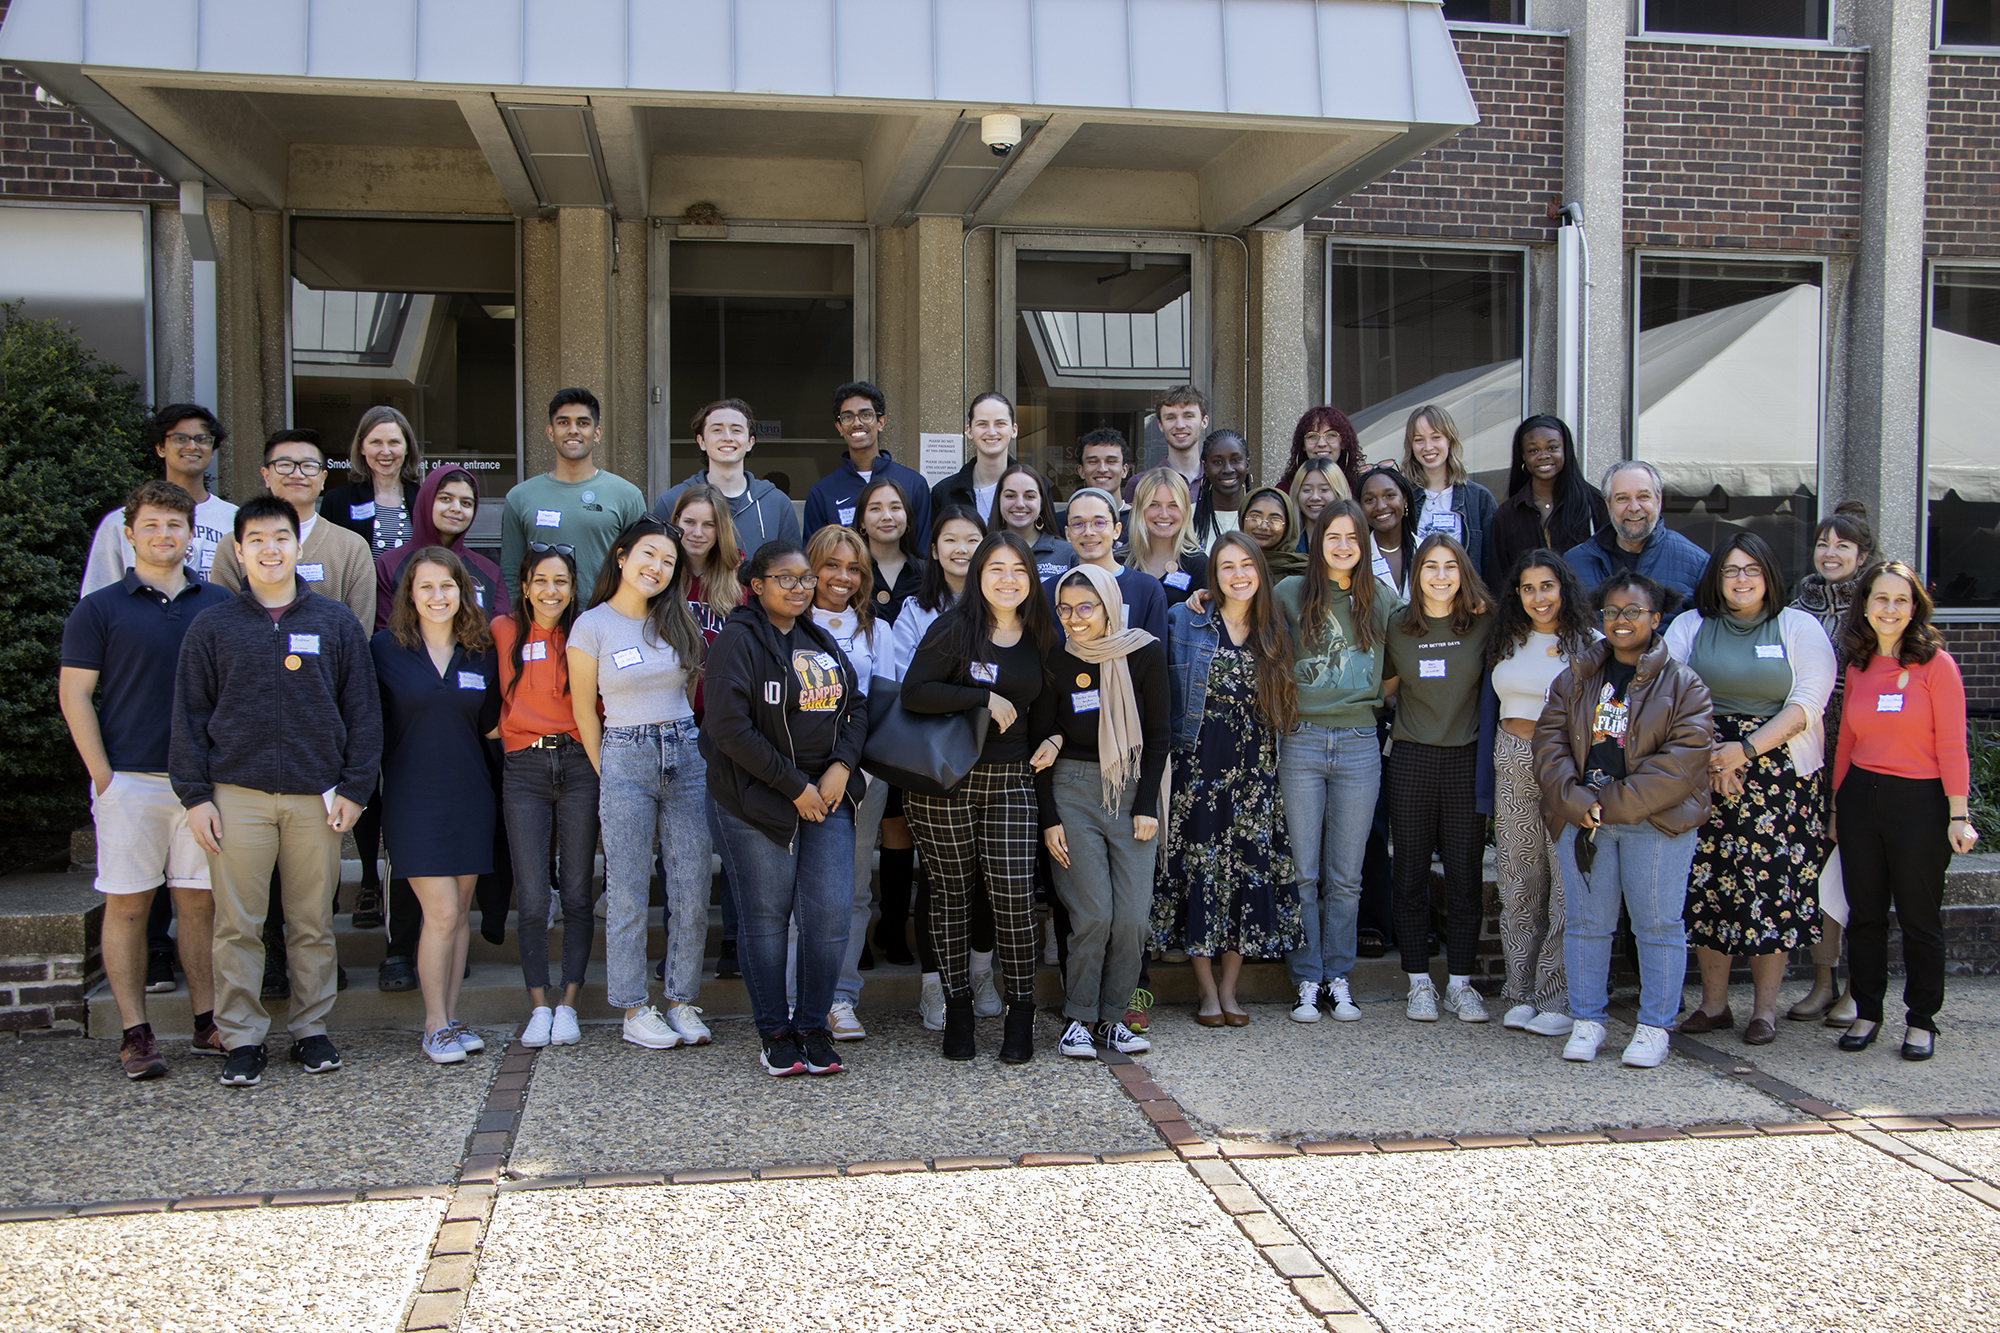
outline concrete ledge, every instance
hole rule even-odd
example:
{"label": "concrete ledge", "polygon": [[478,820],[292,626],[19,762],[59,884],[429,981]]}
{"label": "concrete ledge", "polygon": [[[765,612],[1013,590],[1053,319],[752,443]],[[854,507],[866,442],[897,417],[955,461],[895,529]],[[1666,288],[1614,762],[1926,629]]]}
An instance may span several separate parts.
{"label": "concrete ledge", "polygon": [[92,876],[81,874],[35,874],[0,877],[0,956],[13,957],[40,955],[88,955],[96,950],[103,913],[103,896],[94,889]]}

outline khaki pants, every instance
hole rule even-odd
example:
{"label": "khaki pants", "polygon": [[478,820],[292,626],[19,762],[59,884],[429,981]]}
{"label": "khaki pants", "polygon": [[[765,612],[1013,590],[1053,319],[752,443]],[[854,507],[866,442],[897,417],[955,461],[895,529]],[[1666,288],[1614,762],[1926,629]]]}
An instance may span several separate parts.
{"label": "khaki pants", "polygon": [[217,785],[213,798],[222,822],[221,854],[208,856],[215,911],[213,955],[215,982],[215,1021],[226,1049],[264,1043],[271,1022],[261,998],[265,951],[262,937],[273,865],[278,868],[286,923],[286,946],[292,990],[287,1026],[294,1039],[322,1034],[336,995],[336,954],[332,928],[332,893],[339,871],[340,835],[331,828],[321,797],[274,795],[236,786]]}

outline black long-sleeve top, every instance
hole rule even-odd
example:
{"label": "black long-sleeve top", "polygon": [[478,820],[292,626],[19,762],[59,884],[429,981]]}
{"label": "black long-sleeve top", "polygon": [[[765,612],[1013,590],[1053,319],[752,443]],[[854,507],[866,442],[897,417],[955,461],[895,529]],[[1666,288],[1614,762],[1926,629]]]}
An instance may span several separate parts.
{"label": "black long-sleeve top", "polygon": [[1043,689],[1043,664],[1035,645],[1026,634],[1009,648],[989,645],[984,660],[967,664],[950,661],[937,644],[942,620],[920,641],[902,683],[900,699],[909,712],[941,714],[988,706],[990,693],[997,693],[1014,705],[1019,715],[1013,726],[1003,732],[996,721],[988,730],[981,763],[1025,763],[1032,752],[1030,714]]}
{"label": "black long-sleeve top", "polygon": [[[1099,762],[1100,667],[1075,657],[1060,645],[1050,655],[1049,668],[1054,685],[1037,699],[1029,722],[1033,745],[1058,734],[1064,737],[1060,758],[1091,763]],[[1166,646],[1157,640],[1127,655],[1141,724],[1142,750],[1132,815],[1159,818],[1160,787],[1171,741],[1171,691]],[[1045,830],[1061,823],[1053,802],[1053,765],[1035,776],[1041,827]]]}

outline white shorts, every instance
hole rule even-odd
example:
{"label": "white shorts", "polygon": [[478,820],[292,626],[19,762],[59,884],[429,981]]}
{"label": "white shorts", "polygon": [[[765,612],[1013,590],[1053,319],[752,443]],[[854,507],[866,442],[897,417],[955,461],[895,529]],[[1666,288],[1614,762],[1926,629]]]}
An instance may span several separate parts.
{"label": "white shorts", "polygon": [[208,861],[188,826],[185,809],[176,796],[166,774],[118,771],[102,795],[92,786],[91,802],[96,835],[97,871],[94,888],[104,894],[128,894],[150,891],[164,883],[171,888],[210,890]]}

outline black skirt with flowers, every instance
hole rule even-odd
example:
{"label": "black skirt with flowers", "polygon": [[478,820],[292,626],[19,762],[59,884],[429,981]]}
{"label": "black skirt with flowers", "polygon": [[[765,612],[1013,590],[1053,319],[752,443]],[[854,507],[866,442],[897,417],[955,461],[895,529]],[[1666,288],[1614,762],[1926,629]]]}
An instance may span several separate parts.
{"label": "black skirt with flowers", "polygon": [[[1787,746],[1778,746],[1754,760],[1744,771],[1745,791],[1731,800],[1715,799],[1709,819],[1699,832],[1687,891],[1686,918],[1690,943],[1734,955],[1765,955],[1809,946],[1820,938],[1818,880],[1830,849],[1826,838],[1824,769],[1806,778],[1796,773]],[[1741,740],[1762,725],[1765,719],[1719,714],[1714,718],[1717,744]]]}

